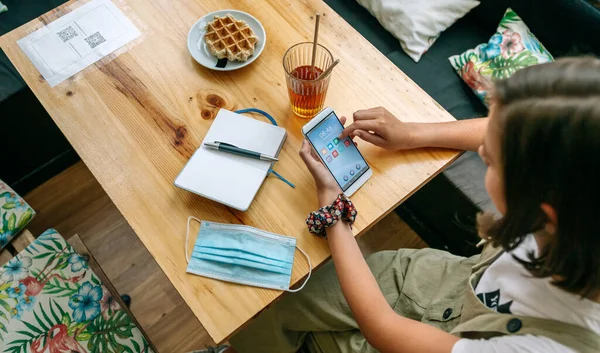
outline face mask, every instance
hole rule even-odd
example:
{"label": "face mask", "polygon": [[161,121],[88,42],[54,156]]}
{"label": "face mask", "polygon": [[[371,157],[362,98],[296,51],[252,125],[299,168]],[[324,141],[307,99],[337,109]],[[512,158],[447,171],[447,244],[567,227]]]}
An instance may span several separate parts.
{"label": "face mask", "polygon": [[[289,288],[297,239],[264,231],[248,226],[201,221],[190,215],[187,224],[185,251],[188,266],[186,272],[206,277],[253,286],[295,292],[302,289],[310,277],[312,270],[310,259],[306,253],[298,247],[298,250],[307,258],[309,265],[309,273],[304,283],[297,289],[293,290]],[[188,242],[189,228],[191,219],[198,221],[202,224],[190,259],[188,257]]]}

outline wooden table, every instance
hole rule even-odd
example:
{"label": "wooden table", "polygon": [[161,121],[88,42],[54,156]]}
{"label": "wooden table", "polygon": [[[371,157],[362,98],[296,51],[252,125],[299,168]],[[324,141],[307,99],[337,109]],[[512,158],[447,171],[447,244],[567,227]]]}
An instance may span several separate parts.
{"label": "wooden table", "polygon": [[[281,60],[286,49],[298,42],[311,40],[315,13],[322,12],[320,40],[341,61],[333,75],[326,102],[341,115],[351,116],[355,110],[383,105],[403,121],[436,122],[454,120],[450,115],[348,24],[324,3],[318,0],[291,1],[217,0],[113,0],[142,31],[142,37],[124,49],[51,89],[15,42],[81,4],[72,1],[1,37],[0,45],[40,101],[119,209],[170,280],[215,341],[223,341],[283,293],[277,291],[232,284],[187,274],[184,247],[186,220],[189,215],[216,222],[242,223],[273,232],[293,236],[317,266],[331,257],[326,241],[310,235],[304,224],[304,217],[317,206],[314,182],[297,154],[302,141],[300,130],[305,121],[294,116],[290,110]],[[268,177],[248,211],[240,212],[174,187],[173,180],[203,139],[219,107],[234,108],[256,107],[271,113],[288,132],[288,138],[275,169],[296,183],[295,189],[272,177]],[[456,158],[456,152],[430,149],[391,153],[363,143],[358,144],[373,170],[373,177],[352,197],[360,213],[353,232],[358,236],[383,217]],[[248,67],[232,72],[211,71],[197,64],[188,53],[186,43],[188,30],[197,19],[208,12],[227,8],[238,9],[252,14],[264,25],[267,35],[266,48],[260,57]],[[294,284],[308,273],[308,264],[302,256],[296,256],[292,279]]]}

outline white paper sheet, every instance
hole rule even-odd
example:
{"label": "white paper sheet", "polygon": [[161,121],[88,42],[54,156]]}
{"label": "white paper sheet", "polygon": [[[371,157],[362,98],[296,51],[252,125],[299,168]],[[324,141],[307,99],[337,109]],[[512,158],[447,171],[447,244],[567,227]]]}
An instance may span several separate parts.
{"label": "white paper sheet", "polygon": [[118,7],[109,0],[94,0],[76,9],[44,27],[17,41],[18,44],[52,88],[53,87],[140,36],[140,32],[123,13]]}

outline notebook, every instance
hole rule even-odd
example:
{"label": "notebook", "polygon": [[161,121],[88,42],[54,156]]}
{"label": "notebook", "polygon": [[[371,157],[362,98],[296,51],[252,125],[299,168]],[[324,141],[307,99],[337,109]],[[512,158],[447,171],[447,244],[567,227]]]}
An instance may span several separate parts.
{"label": "notebook", "polygon": [[[194,153],[175,180],[174,185],[178,187],[236,209],[246,212],[272,166],[273,162],[265,161],[236,155],[208,148],[202,144]],[[277,157],[286,139],[286,130],[268,123],[238,114],[221,108],[205,137],[203,142],[212,142],[217,141],[230,143],[238,147]]]}

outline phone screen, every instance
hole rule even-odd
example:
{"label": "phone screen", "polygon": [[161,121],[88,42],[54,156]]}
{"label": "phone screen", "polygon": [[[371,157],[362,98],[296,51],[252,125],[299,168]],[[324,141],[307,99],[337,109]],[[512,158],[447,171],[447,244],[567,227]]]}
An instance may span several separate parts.
{"label": "phone screen", "polygon": [[344,128],[333,111],[327,117],[306,133],[307,138],[319,155],[324,164],[332,174],[342,190],[345,191],[369,169],[369,167],[353,142],[349,137],[342,139],[338,138]]}

